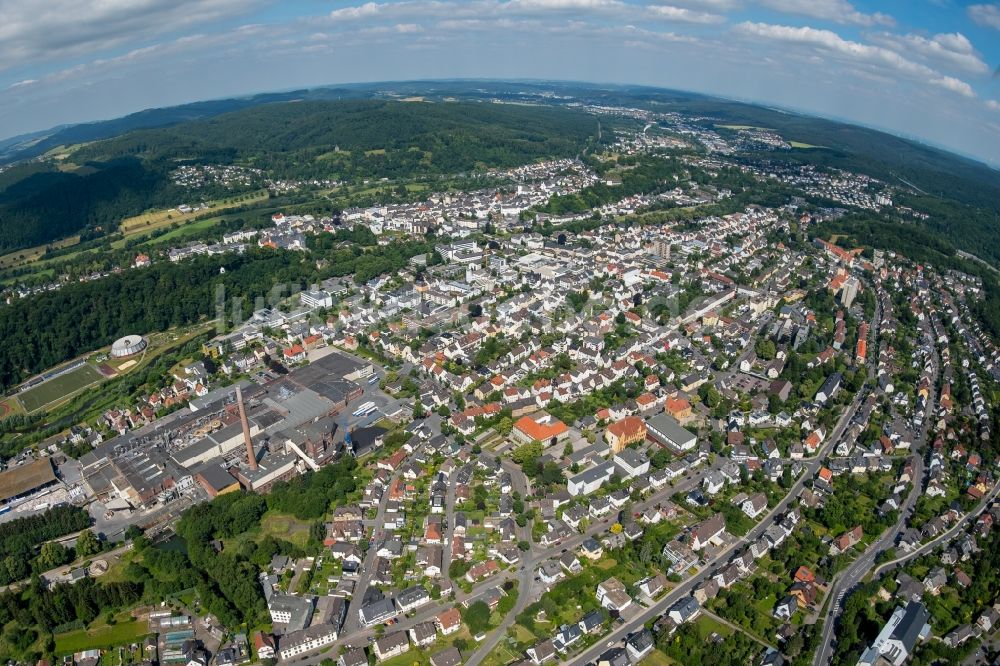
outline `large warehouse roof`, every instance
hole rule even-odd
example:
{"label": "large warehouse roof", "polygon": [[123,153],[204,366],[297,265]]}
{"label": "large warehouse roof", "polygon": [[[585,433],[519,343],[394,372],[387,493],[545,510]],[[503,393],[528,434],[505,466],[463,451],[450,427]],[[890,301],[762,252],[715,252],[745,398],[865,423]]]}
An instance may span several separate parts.
{"label": "large warehouse roof", "polygon": [[22,495],[57,481],[50,458],[44,457],[22,465],[0,472],[0,502],[4,502]]}

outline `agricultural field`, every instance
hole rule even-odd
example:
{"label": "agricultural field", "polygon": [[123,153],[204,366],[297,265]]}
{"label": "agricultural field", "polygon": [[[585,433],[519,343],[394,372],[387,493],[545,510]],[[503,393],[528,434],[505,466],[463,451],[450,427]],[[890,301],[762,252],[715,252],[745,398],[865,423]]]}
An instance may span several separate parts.
{"label": "agricultural field", "polygon": [[0,270],[4,270],[21,266],[38,260],[43,257],[49,249],[58,249],[74,245],[79,243],[80,238],[79,234],[63,239],[46,244],[19,250],[0,256]]}
{"label": "agricultural field", "polygon": [[145,233],[177,223],[183,223],[204,215],[208,212],[221,212],[228,209],[266,201],[268,197],[267,191],[260,191],[247,196],[218,201],[208,202],[208,208],[184,213],[174,209],[150,211],[139,215],[124,219],[118,229],[126,236],[141,233]]}
{"label": "agricultural field", "polygon": [[17,399],[29,413],[62,400],[77,392],[102,380],[102,375],[91,364],[84,364],[78,368],[49,380],[24,392],[17,395]]}

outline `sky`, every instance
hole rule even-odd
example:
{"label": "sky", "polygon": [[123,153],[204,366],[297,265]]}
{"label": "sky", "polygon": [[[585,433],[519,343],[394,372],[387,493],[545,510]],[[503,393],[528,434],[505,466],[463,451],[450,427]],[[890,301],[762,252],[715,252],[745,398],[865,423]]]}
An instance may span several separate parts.
{"label": "sky", "polygon": [[113,118],[142,109],[261,92],[352,82],[454,78],[530,78],[654,85],[762,103],[878,127],[1000,165],[1000,0],[617,0],[374,0],[369,2],[293,0],[0,0],[0,139],[61,124]]}

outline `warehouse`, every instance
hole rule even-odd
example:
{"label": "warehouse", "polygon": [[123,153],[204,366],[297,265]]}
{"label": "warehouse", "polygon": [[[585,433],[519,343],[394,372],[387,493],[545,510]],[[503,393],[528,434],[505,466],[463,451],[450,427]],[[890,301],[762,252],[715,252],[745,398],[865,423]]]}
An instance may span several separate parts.
{"label": "warehouse", "polygon": [[0,506],[5,506],[44,488],[58,484],[58,480],[54,473],[51,461],[47,456],[22,465],[17,466],[0,473]]}

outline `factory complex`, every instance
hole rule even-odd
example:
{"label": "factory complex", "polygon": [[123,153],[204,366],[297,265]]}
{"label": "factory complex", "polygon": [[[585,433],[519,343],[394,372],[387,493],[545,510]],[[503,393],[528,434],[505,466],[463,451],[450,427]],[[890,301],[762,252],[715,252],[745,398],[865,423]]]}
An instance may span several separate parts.
{"label": "factory complex", "polygon": [[318,470],[344,453],[344,432],[338,433],[337,416],[349,401],[362,395],[362,387],[356,382],[375,373],[373,364],[334,351],[308,365],[261,385],[245,380],[208,394],[182,411],[176,412],[101,444],[80,459],[83,477],[93,494],[109,508],[147,509],[166,504],[185,495],[212,497],[241,488],[265,493],[273,484],[310,470]]}

